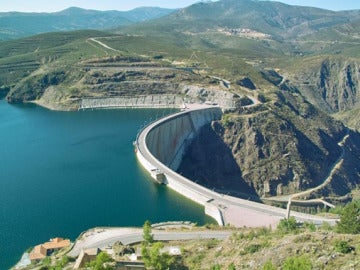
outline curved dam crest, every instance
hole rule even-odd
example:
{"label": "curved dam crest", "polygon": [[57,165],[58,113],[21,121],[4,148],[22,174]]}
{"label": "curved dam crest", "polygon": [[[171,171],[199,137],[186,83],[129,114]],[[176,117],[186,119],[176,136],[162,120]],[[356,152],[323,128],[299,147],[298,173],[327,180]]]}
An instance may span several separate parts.
{"label": "curved dam crest", "polygon": [[213,199],[215,193],[191,181],[175,172],[179,167],[187,147],[203,126],[216,120],[220,120],[222,116],[222,111],[220,107],[203,105],[199,108],[183,111],[169,116],[147,126],[139,135],[136,142],[137,150],[137,156],[140,162],[156,181],[167,185],[174,190],[186,197],[204,206],[205,206],[205,213],[213,218],[221,225],[225,225],[221,211],[214,204],[210,203]]}
{"label": "curved dam crest", "polygon": [[[136,140],[136,154],[138,159],[143,166],[157,182],[166,184],[171,188],[186,197],[204,206],[205,208],[205,213],[215,219],[219,225],[223,225],[228,224],[240,227],[242,226],[253,227],[267,226],[276,227],[279,221],[287,216],[286,209],[279,208],[234,197],[218,193],[202,186],[184,177],[176,172],[179,167],[187,147],[195,137],[200,129],[205,125],[210,123],[215,120],[220,120],[222,116],[222,112],[221,108],[217,106],[202,105],[195,105],[194,108],[185,110],[181,112],[168,116],[148,125],[139,134]],[[311,222],[318,225],[324,222],[331,224],[335,224],[336,220],[292,211],[291,214],[300,222]]]}
{"label": "curved dam crest", "polygon": [[221,120],[222,112],[219,107],[211,108],[201,110],[191,111],[187,113],[181,113],[161,122],[161,124],[150,130],[146,137],[146,144],[148,147],[150,152],[161,162],[175,172],[179,167],[187,147],[194,138],[200,129],[200,128],[214,120]]}

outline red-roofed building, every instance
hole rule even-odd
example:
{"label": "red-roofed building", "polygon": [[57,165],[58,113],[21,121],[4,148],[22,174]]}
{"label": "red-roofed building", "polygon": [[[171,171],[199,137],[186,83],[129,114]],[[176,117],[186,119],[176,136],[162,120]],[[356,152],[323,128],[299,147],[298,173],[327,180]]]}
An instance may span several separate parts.
{"label": "red-roofed building", "polygon": [[33,250],[31,251],[29,256],[30,260],[39,260],[44,259],[44,258],[52,253],[57,250],[70,246],[71,243],[69,239],[65,239],[57,237],[58,238],[51,239],[50,242],[46,242],[40,245],[35,246]]}

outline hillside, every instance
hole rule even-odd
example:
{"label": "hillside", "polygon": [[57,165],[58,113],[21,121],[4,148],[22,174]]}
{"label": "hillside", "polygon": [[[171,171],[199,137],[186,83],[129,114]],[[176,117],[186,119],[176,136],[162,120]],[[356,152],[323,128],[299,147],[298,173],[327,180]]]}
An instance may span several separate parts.
{"label": "hillside", "polygon": [[[308,7],[292,6],[277,2],[249,0],[221,0],[223,1],[205,2],[200,2],[159,19],[155,21],[156,27],[153,31],[161,31],[172,32],[174,29],[178,32],[191,32],[196,33],[214,31],[219,31],[219,29],[249,29],[270,35],[272,39],[285,41],[290,39],[299,38],[316,32],[323,29],[328,29],[333,27],[359,21],[359,11],[345,11],[337,12],[315,8]],[[130,28],[131,30],[142,29],[146,29],[146,24],[135,26]]]}
{"label": "hillside", "polygon": [[[360,16],[359,11],[336,12],[313,8],[291,6],[271,1],[231,0],[201,2],[161,18],[108,32],[92,31],[65,32],[44,34],[0,43],[0,96],[5,96],[10,103],[35,102],[49,108],[59,110],[76,110],[84,97],[94,98],[168,94],[194,101],[211,101],[221,104],[221,93],[225,92],[232,96],[234,106],[224,115],[224,119],[203,131],[184,160],[181,171],[203,184],[223,192],[259,199],[290,194],[318,186],[325,182],[327,186],[307,197],[316,198],[324,197],[334,203],[339,199],[349,200],[350,191],[360,184],[360,139],[358,131],[359,85],[359,51],[360,37],[358,27]],[[250,104],[257,99],[258,105],[248,108],[243,107]]]}
{"label": "hillside", "polygon": [[172,12],[174,10],[151,7],[138,8],[130,11],[103,11],[89,10],[73,7],[62,11],[53,13],[30,13],[12,12],[0,13],[0,40],[8,40],[48,32],[68,31],[90,29],[102,30],[109,29],[121,26],[158,18]]}
{"label": "hillside", "polygon": [[[150,264],[156,266],[152,269],[167,269],[166,265],[170,265],[170,269],[178,270],[183,269],[264,269],[340,269],[344,270],[357,269],[360,265],[359,258],[357,254],[360,247],[360,235],[355,235],[338,233],[331,227],[326,225],[318,229],[312,224],[304,224],[298,228],[294,223],[288,228],[279,226],[276,230],[265,228],[252,229],[244,228],[237,229],[233,228],[220,228],[209,226],[205,227],[179,228],[163,228],[159,230],[153,229],[152,232],[187,233],[201,231],[209,234],[213,232],[229,232],[230,236],[224,240],[210,239],[201,239],[153,242],[147,246],[152,250]],[[106,247],[100,246],[102,251],[101,255],[89,257],[88,261],[94,261],[87,269],[98,269],[106,265],[107,269],[117,269],[122,266],[136,265],[137,269],[145,269],[143,263],[147,261],[141,255],[142,243],[125,245],[119,241]],[[73,269],[76,258],[69,257],[68,248],[56,253],[40,261],[21,268],[25,270],[36,269]],[[95,228],[86,232],[85,236],[81,236],[77,239],[84,238],[91,233],[96,235],[103,228]],[[161,247],[161,251],[153,249],[148,246]],[[170,250],[175,250],[177,255],[169,255]],[[85,269],[86,263],[83,263],[81,269]],[[104,260],[104,253],[108,254]]]}

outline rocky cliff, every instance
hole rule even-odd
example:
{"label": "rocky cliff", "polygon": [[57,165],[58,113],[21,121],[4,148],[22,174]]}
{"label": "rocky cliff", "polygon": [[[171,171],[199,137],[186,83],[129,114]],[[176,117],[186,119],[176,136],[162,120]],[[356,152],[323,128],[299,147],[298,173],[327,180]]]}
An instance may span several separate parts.
{"label": "rocky cliff", "polygon": [[337,195],[345,195],[359,182],[360,160],[359,150],[354,146],[359,144],[358,134],[354,133],[343,148],[337,144],[349,133],[344,125],[325,114],[308,102],[299,94],[282,91],[276,93],[276,101],[267,103],[248,109],[244,109],[240,112],[225,115],[222,121],[213,123],[211,127],[205,127],[190,147],[179,170],[184,174],[206,185],[212,185],[220,191],[244,197],[266,197],[292,193],[299,190],[305,190],[321,184],[327,177],[334,166],[343,155],[343,150],[345,159],[343,165],[329,186],[321,191],[322,195],[328,196]]}
{"label": "rocky cliff", "polygon": [[143,103],[141,98],[129,102],[136,103],[136,107],[166,104],[169,96],[177,101],[171,103],[175,108],[184,101],[189,102],[216,102],[227,108],[234,106],[237,100],[241,100],[239,95],[233,94],[223,85],[221,80],[203,76],[190,69],[181,69],[170,65],[162,66],[158,63],[139,57],[111,57],[81,62],[78,66],[65,69],[57,68],[45,70],[38,70],[17,83],[7,94],[7,99],[9,103],[35,102],[48,108],[59,110],[75,110],[82,106],[82,99],[86,99],[89,106],[84,107],[97,107],[97,104],[110,104],[114,107],[121,107],[128,102],[128,99],[146,96],[155,98],[146,98]]}
{"label": "rocky cliff", "polygon": [[338,117],[351,127],[357,129],[360,127],[359,122],[355,119],[359,117],[358,111],[360,107],[360,62],[356,59],[332,56],[334,57],[317,57],[308,59],[298,67],[291,69],[287,76],[291,84],[295,87],[313,104],[319,108],[329,113],[340,113]]}

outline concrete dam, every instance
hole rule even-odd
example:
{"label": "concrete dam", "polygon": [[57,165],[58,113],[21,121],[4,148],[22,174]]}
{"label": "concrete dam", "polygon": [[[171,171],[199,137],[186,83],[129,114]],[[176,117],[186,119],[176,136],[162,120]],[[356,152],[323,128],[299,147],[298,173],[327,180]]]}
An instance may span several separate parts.
{"label": "concrete dam", "polygon": [[186,149],[189,144],[203,126],[212,122],[212,121],[221,119],[222,112],[219,107],[214,107],[196,111],[191,111],[187,113],[181,113],[167,120],[163,121],[149,132],[146,137],[146,144],[148,147],[150,152],[162,163],[174,171],[176,171],[179,167]]}
{"label": "concrete dam", "polygon": [[[187,147],[195,137],[203,126],[210,123],[215,120],[220,120],[222,115],[222,110],[218,106],[195,105],[193,109],[188,109],[161,119],[146,126],[138,135],[135,144],[137,158],[143,166],[157,182],[165,184],[169,187],[186,197],[204,206],[206,214],[212,217],[217,221],[219,225],[224,225],[228,224],[240,227],[244,226],[251,227],[270,226],[274,228],[280,220],[286,217],[286,209],[283,209],[246,200],[215,192],[196,183],[184,177],[176,172],[181,162]],[[291,215],[295,217],[300,223],[305,221],[320,224],[326,222],[330,224],[335,224],[336,220],[292,211]]]}

